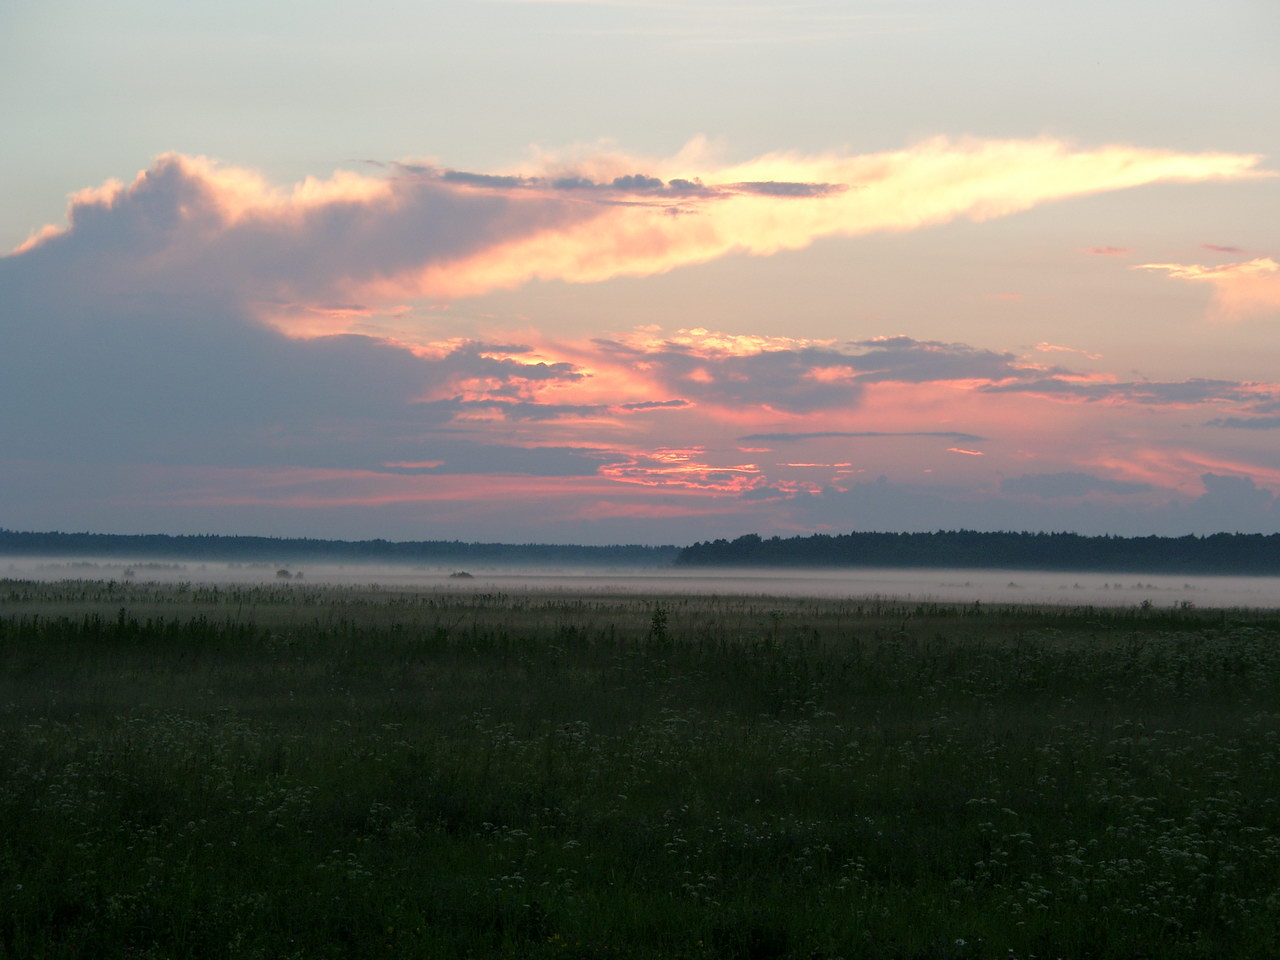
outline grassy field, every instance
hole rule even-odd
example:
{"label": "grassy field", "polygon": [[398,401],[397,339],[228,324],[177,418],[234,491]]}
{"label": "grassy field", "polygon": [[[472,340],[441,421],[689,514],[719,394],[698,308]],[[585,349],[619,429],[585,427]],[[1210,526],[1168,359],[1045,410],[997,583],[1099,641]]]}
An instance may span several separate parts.
{"label": "grassy field", "polygon": [[338,958],[342,957],[769,958],[1074,958],[1275,958],[1280,952],[1280,614],[1238,611],[957,606],[854,600],[404,592],[287,586],[229,589],[0,581],[0,958]]}

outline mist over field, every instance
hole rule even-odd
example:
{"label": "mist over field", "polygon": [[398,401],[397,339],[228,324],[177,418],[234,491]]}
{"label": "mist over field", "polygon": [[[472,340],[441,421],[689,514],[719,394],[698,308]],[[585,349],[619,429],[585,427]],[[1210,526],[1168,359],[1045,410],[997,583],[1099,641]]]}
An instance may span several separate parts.
{"label": "mist over field", "polygon": [[143,583],[231,585],[294,584],[355,587],[380,586],[397,590],[498,592],[503,593],[551,592],[652,595],[728,595],[831,598],[877,597],[950,602],[1119,606],[1280,607],[1280,576],[1222,576],[1171,574],[1041,571],[999,569],[785,568],[651,568],[553,565],[331,564],[186,562],[172,559],[116,558],[17,557],[0,560],[0,576],[49,582],[70,579],[131,581]]}

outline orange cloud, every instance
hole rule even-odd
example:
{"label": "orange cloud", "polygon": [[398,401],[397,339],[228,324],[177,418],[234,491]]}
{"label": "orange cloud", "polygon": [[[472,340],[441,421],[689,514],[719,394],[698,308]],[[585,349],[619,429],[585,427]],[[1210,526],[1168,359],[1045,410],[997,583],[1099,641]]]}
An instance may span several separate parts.
{"label": "orange cloud", "polygon": [[[1266,175],[1255,170],[1259,156],[1225,154],[1185,154],[1120,146],[1078,151],[1055,139],[994,141],[936,138],[901,151],[860,156],[772,154],[736,166],[699,172],[697,183],[712,188],[726,184],[840,185],[847,189],[796,193],[716,193],[709,198],[695,195],[667,205],[620,205],[589,221],[525,237],[455,262],[428,266],[412,282],[418,295],[463,296],[536,279],[593,282],[621,275],[648,275],[738,252],[762,255],[805,247],[820,237],[911,230],[964,217],[979,221],[1008,215],[1048,201],[1166,181],[1194,181]],[[688,171],[669,163],[658,165],[658,175],[690,183]],[[672,216],[672,210],[691,212],[693,216]]]}
{"label": "orange cloud", "polygon": [[1248,261],[1212,266],[1196,264],[1155,263],[1138,265],[1132,269],[1161,271],[1173,279],[1210,284],[1214,288],[1215,300],[1214,315],[1222,319],[1236,319],[1251,315],[1280,309],[1280,263],[1268,256]]}
{"label": "orange cloud", "polygon": [[765,479],[757,464],[740,464],[718,465],[709,463],[702,447],[684,449],[660,448],[650,452],[636,452],[625,463],[602,465],[600,474],[620,483],[663,488],[681,488],[709,493],[741,493],[764,485]]}
{"label": "orange cloud", "polygon": [[[256,173],[196,157],[166,154],[129,184],[110,183],[72,196],[67,227],[40,231],[10,256],[30,256],[90,223],[114,238],[109,251],[85,264],[100,272],[100,295],[194,294],[228,296],[287,329],[308,337],[360,319],[370,309],[416,297],[450,299],[540,280],[586,282],[659,273],[740,251],[761,256],[805,247],[821,237],[913,230],[963,217],[978,221],[1015,213],[1045,202],[1158,182],[1264,177],[1257,156],[1220,153],[1187,154],[1125,146],[1080,150],[1058,140],[991,140],[937,138],[894,152],[867,155],[774,153],[738,165],[716,165],[695,148],[663,161],[622,157],[548,159],[514,175],[474,174],[401,164],[390,176],[343,171],[278,189]],[[736,341],[722,346],[728,352],[754,346]],[[325,305],[359,304],[350,311]]]}

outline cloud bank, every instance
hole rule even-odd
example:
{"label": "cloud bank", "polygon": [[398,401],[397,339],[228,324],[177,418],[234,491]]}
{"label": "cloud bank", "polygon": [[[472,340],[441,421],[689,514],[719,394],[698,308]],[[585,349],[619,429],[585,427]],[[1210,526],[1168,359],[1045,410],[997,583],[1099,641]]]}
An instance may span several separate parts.
{"label": "cloud bank", "polygon": [[[774,154],[740,165],[713,165],[698,148],[666,161],[603,154],[567,161],[549,157],[515,172],[475,173],[407,163],[276,188],[254,173],[176,154],[162,157],[129,184],[112,183],[73,195],[66,225],[45,229],[0,261],[0,403],[16,414],[0,420],[0,469],[9,526],[285,532],[367,536],[372,515],[381,535],[497,536],[494,525],[528,538],[590,539],[631,528],[649,539],[689,539],[720,528],[798,530],[865,520],[962,526],[975,503],[1008,499],[992,523],[1070,496],[1103,513],[1122,500],[1129,517],[1175,523],[1159,504],[1239,491],[1258,523],[1275,513],[1270,491],[1280,480],[1261,453],[1228,438],[1262,438],[1280,405],[1278,385],[1217,379],[1140,381],[1044,363],[1044,353],[1097,355],[1041,343],[1027,355],[963,342],[861,334],[837,341],[656,325],[573,340],[543,329],[459,338],[440,325],[407,327],[400,339],[354,332],[365,317],[417,297],[451,298],[540,279],[583,282],[652,274],[738,252],[763,256],[829,236],[916,229],[962,217],[980,220],[1079,195],[1165,181],[1257,176],[1255,156],[1180,154],[1121,146],[1079,151],[1057,141],[933,140],[899,152],[863,156]],[[344,516],[351,528],[283,521],[286,516]],[[1214,276],[1270,278],[1270,260]],[[1208,475],[1227,479],[1202,495]]]}

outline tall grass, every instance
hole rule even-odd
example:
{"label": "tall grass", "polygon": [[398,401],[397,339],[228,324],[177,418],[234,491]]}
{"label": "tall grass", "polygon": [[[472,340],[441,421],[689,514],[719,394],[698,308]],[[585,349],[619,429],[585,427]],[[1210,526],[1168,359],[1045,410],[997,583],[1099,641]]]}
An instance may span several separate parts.
{"label": "tall grass", "polygon": [[446,593],[279,586],[225,589],[92,583],[0,584],[0,957],[616,957],[735,958],[1260,958],[1280,956],[1280,617],[1269,612],[956,606],[875,600]]}

